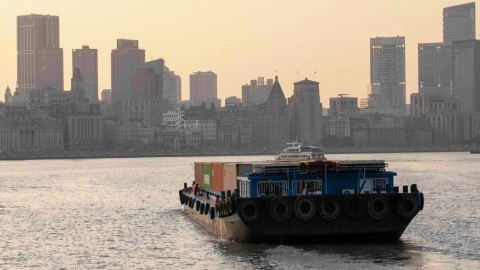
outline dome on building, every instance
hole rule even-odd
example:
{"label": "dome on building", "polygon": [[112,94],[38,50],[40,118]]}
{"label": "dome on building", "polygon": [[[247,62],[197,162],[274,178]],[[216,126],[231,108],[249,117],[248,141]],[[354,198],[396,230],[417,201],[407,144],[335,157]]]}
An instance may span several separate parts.
{"label": "dome on building", "polygon": [[15,106],[16,107],[23,107],[27,106],[28,108],[29,103],[28,99],[23,93],[16,91],[13,96],[9,99],[8,106],[11,107]]}

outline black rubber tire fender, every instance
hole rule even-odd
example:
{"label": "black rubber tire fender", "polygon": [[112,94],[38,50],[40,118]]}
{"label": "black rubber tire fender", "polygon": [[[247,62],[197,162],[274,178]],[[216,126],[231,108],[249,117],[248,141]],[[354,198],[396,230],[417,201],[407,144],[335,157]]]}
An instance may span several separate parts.
{"label": "black rubber tire fender", "polygon": [[360,218],[365,215],[366,209],[366,205],[364,195],[344,195],[345,197],[342,204],[343,211],[348,218],[355,220]]}
{"label": "black rubber tire fender", "polygon": [[317,208],[314,200],[312,197],[304,195],[300,195],[295,199],[293,207],[293,210],[295,214],[299,219],[304,220],[304,221],[309,220],[314,216],[316,212],[316,208]]}
{"label": "black rubber tire fender", "polygon": [[369,196],[367,207],[368,212],[371,217],[378,220],[381,219],[385,218],[388,214],[390,210],[390,204],[384,196],[379,196],[373,195],[375,196]]}
{"label": "black rubber tire fender", "polygon": [[245,222],[253,222],[257,220],[259,218],[260,214],[260,209],[258,203],[253,199],[247,199],[242,202],[239,209],[239,214],[241,217]]}
{"label": "black rubber tire fender", "polygon": [[207,215],[209,214],[210,206],[210,204],[208,203],[206,203],[205,210],[204,209],[204,214]]}
{"label": "black rubber tire fender", "polygon": [[203,215],[205,207],[205,203],[203,202],[201,202],[200,207],[200,214]]}
{"label": "black rubber tire fender", "polygon": [[423,210],[424,206],[424,195],[423,193],[419,193],[418,195],[419,201],[419,210]]}
{"label": "black rubber tire fender", "polygon": [[338,202],[333,198],[327,198],[321,198],[318,203],[318,213],[322,219],[326,220],[327,221],[332,221],[337,219],[341,213],[341,208]]}
{"label": "black rubber tire fender", "polygon": [[273,219],[278,222],[283,222],[287,220],[291,217],[293,211],[293,207],[290,201],[285,197],[276,197],[271,200],[271,201],[269,205],[269,213],[272,218]]}
{"label": "black rubber tire fender", "polygon": [[183,190],[179,190],[179,196],[180,202],[183,206],[184,202],[184,197]]}
{"label": "black rubber tire fender", "polygon": [[210,219],[215,219],[216,208],[213,206],[211,206],[210,211]]}
{"label": "black rubber tire fender", "polygon": [[[418,201],[417,199],[412,197],[413,196],[408,196],[402,195],[399,200],[396,208],[397,212],[402,218],[409,219],[413,218],[419,211],[420,210],[419,208]],[[412,194],[415,195],[416,197],[416,194]]]}
{"label": "black rubber tire fender", "polygon": [[223,217],[221,209],[221,203],[220,201],[216,201],[215,203],[215,207],[216,213],[218,216],[219,217]]}
{"label": "black rubber tire fender", "polygon": [[234,194],[232,194],[230,198],[231,207],[231,211],[232,215],[236,213],[237,211],[236,202],[236,198]]}

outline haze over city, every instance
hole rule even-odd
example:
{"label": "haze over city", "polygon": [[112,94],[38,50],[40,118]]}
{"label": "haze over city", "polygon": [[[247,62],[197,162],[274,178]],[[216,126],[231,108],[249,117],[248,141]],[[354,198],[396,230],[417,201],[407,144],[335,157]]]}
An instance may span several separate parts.
{"label": "haze over city", "polygon": [[[292,3],[273,1],[242,1],[230,2],[208,1],[184,1],[140,2],[124,1],[109,2],[87,1],[68,2],[60,1],[8,1],[4,2],[4,13],[0,19],[0,84],[4,90],[7,84],[13,89],[16,81],[16,16],[33,13],[60,16],[60,46],[64,51],[64,88],[69,90],[69,79],[72,75],[71,50],[87,45],[98,50],[99,80],[99,93],[104,89],[110,89],[110,53],[116,46],[116,40],[122,38],[139,40],[139,48],[146,50],[146,61],[164,58],[168,67],[182,77],[182,99],[189,98],[188,75],[194,72],[211,70],[218,75],[218,98],[223,99],[229,96],[241,96],[241,86],[260,76],[271,78],[277,73],[286,96],[291,96],[293,89],[293,83],[306,77],[320,82],[321,101],[328,106],[327,99],[341,93],[347,93],[360,98],[366,98],[370,71],[370,59],[369,46],[370,38],[378,36],[406,36],[406,90],[407,104],[411,93],[418,92],[418,43],[442,41],[442,11],[444,7],[461,4],[466,1],[359,1],[303,1]],[[1,100],[5,96],[2,89]]]}

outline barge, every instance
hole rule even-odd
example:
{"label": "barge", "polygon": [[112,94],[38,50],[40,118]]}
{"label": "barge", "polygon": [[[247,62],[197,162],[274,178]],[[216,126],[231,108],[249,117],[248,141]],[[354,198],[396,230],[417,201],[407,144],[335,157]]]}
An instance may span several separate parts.
{"label": "barge", "polygon": [[227,163],[213,162],[194,163],[195,181],[190,187],[186,182],[179,192],[180,201],[186,214],[224,239],[239,242],[348,242],[356,241],[381,242],[397,241],[411,221],[423,208],[424,202],[423,193],[419,192],[416,185],[399,187],[394,184],[396,173],[386,170],[387,164],[382,160],[336,161],[331,160],[283,161],[276,161]]}

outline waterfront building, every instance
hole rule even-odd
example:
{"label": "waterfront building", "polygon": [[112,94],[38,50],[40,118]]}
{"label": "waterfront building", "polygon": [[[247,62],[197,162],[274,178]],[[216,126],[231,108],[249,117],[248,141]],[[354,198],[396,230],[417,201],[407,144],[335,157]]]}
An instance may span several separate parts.
{"label": "waterfront building", "polygon": [[268,98],[271,89],[273,85],[273,79],[267,79],[266,83],[263,77],[258,77],[258,80],[250,80],[250,85],[246,84],[242,86],[242,100],[243,104],[248,105],[258,105],[264,103]]}
{"label": "waterfront building", "polygon": [[85,93],[85,97],[89,99],[92,103],[98,101],[98,56],[97,49],[90,49],[89,46],[82,46],[82,49],[72,49],[72,70],[79,68],[81,75],[83,79],[83,86]]}
{"label": "waterfront building", "polygon": [[259,105],[253,106],[249,109],[249,113],[252,123],[252,146],[259,149],[264,148],[275,150],[280,150],[285,148],[285,144],[290,140],[289,131],[290,114],[284,94],[278,80],[278,75],[276,77],[268,98],[265,102]]}
{"label": "waterfront building", "polygon": [[205,100],[213,99],[217,99],[217,76],[213,71],[203,72],[199,71],[192,74],[190,74],[190,100],[198,100],[207,99]]}
{"label": "waterfront building", "polygon": [[248,107],[237,104],[225,105],[227,106],[217,109],[216,115],[217,125],[217,135],[218,145],[224,148],[239,148],[243,149],[251,147],[252,143],[251,139],[252,135],[252,124],[249,115]]}
{"label": "waterfront building", "polygon": [[59,41],[59,16],[31,14],[29,15],[17,16],[17,78],[18,90],[28,97],[30,90],[47,87],[51,87],[60,90],[64,90],[63,79],[63,50],[60,46]]}
{"label": "waterfront building", "polygon": [[358,106],[358,98],[354,97],[348,97],[347,98],[345,94],[339,94],[339,97],[330,98],[330,106],[328,115],[331,116],[354,117],[358,117],[360,114],[360,110]]}
{"label": "waterfront building", "polygon": [[115,115],[117,115],[120,119],[129,118],[137,118],[142,119],[142,124],[149,126],[160,126],[162,123],[162,119],[163,113],[173,109],[173,105],[169,103],[167,99],[158,98],[156,99],[131,99],[117,102],[115,105],[116,111]]}
{"label": "waterfront building", "polygon": [[376,99],[388,104],[388,108],[398,111],[398,115],[403,115],[405,111],[406,88],[405,83],[405,37],[396,36],[398,37],[378,37],[370,39],[370,84],[372,88],[372,94],[377,96]]}
{"label": "waterfront building", "polygon": [[354,140],[355,146],[360,147],[364,147],[368,145],[369,141],[369,122],[366,118],[362,117],[350,117],[350,136]]}
{"label": "waterfront building", "polygon": [[225,106],[230,105],[240,105],[242,102],[243,101],[239,98],[235,96],[231,96],[226,98],[225,99]]}
{"label": "waterfront building", "polygon": [[480,40],[468,40],[466,41],[453,41],[453,97],[460,102],[460,112],[480,112]]}
{"label": "waterfront building", "polygon": [[405,123],[404,118],[396,116],[390,115],[373,115],[367,117],[369,122],[368,124],[370,131],[369,141],[369,145],[373,147],[384,147],[405,146]]}
{"label": "waterfront building", "polygon": [[57,119],[49,117],[40,110],[29,108],[29,102],[27,97],[22,93],[17,91],[9,100],[4,113],[0,115],[0,152],[31,152],[60,151],[64,149],[63,136],[63,127],[62,122]]}
{"label": "waterfront building", "polygon": [[294,83],[294,93],[288,100],[288,105],[291,113],[290,128],[290,140],[297,140],[305,144],[319,145],[322,135],[322,106],[320,99],[319,83],[305,78],[305,80],[299,81]]}
{"label": "waterfront building", "polygon": [[134,149],[137,150],[146,150],[150,148],[154,145],[155,141],[155,127],[151,126],[147,126],[142,123],[142,119],[134,118],[127,119],[121,119],[118,121],[116,123],[114,131],[114,143],[117,149],[128,150]]}
{"label": "waterfront building", "polygon": [[79,86],[79,80],[74,77],[72,80],[73,91],[63,91],[51,88],[36,89],[30,92],[30,105],[34,108],[44,111],[49,117],[55,118],[61,121],[64,129],[63,136],[64,149],[68,151],[96,151],[101,149],[102,137],[102,118],[100,104],[96,103],[89,103],[88,99],[82,98],[74,88]]}
{"label": "waterfront building", "polygon": [[131,91],[129,96],[127,100],[147,100],[154,99],[159,97],[159,92],[161,92],[160,87],[160,79],[158,74],[156,74],[153,68],[136,68],[135,72],[132,77],[132,82]]}
{"label": "waterfront building", "polygon": [[323,124],[324,136],[328,136],[328,135],[332,136],[343,137],[350,137],[351,133],[350,129],[351,129],[350,117],[330,116],[326,116],[325,118],[324,116]]}
{"label": "waterfront building", "polygon": [[117,39],[117,48],[111,51],[111,79],[112,99],[114,103],[119,101],[128,100],[130,96],[132,84],[132,76],[134,75],[137,65],[145,63],[145,50],[139,49],[138,40]]}
{"label": "waterfront building", "polygon": [[476,38],[475,33],[475,2],[459,5],[443,8],[443,38],[444,42],[448,42],[468,40],[473,40]]}
{"label": "waterfront building", "polygon": [[405,145],[412,147],[423,147],[432,146],[433,142],[433,131],[430,123],[426,115],[422,115],[418,116],[410,116],[404,117],[405,127]]}

